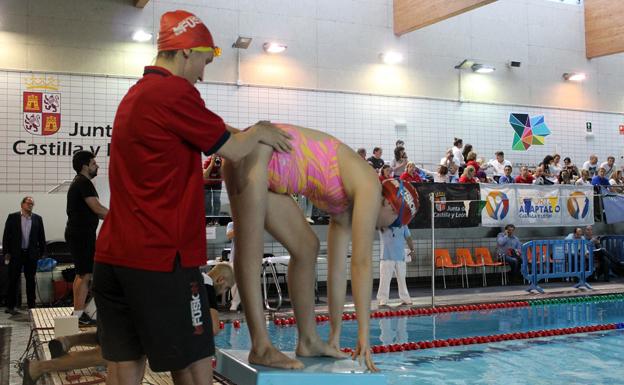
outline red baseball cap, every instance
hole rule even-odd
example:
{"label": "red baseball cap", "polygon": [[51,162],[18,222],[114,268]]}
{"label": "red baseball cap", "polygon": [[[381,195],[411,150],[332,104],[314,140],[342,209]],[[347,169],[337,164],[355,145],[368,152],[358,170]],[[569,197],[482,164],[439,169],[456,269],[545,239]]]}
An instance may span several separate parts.
{"label": "red baseball cap", "polygon": [[219,56],[221,52],[219,48],[215,46],[211,33],[202,21],[196,16],[189,12],[181,10],[178,10],[164,13],[161,17],[160,24],[160,29],[158,37],[158,51],[164,51],[186,49],[192,49],[205,52],[209,51],[213,51],[215,56]]}

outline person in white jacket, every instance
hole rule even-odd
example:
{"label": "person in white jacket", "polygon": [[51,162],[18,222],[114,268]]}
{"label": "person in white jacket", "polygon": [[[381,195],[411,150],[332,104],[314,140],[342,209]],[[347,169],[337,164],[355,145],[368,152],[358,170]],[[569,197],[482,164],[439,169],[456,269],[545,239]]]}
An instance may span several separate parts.
{"label": "person in white jacket", "polygon": [[380,279],[377,298],[380,307],[388,304],[390,283],[394,273],[396,277],[399,289],[399,296],[402,302],[401,305],[412,305],[412,301],[407,288],[406,281],[406,254],[404,245],[407,244],[410,257],[415,257],[415,250],[410,231],[406,225],[399,227],[391,227],[380,230],[381,247],[382,251],[380,262]]}

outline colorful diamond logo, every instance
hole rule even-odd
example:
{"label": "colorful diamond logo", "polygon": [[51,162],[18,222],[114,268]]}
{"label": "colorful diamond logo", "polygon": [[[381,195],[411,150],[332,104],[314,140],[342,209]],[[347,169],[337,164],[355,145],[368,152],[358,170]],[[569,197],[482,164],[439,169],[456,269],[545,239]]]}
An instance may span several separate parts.
{"label": "colorful diamond logo", "polygon": [[545,124],[543,115],[536,116],[531,118],[528,114],[511,113],[509,118],[509,122],[514,130],[514,136],[512,150],[525,151],[532,145],[544,145],[546,136],[550,135],[550,130],[546,124]]}

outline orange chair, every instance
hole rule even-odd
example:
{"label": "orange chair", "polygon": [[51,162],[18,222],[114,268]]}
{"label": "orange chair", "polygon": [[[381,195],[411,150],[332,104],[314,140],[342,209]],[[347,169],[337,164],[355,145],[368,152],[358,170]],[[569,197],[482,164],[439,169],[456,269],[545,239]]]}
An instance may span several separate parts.
{"label": "orange chair", "polygon": [[[464,264],[458,263],[453,263],[448,249],[440,249],[436,248],[434,253],[435,259],[435,269],[442,269],[443,277],[444,288],[446,288],[445,271],[446,268],[453,269],[460,269],[460,273]],[[464,279],[463,274],[461,275],[462,281],[462,287],[464,287]]]}
{"label": "orange chair", "polygon": [[501,276],[501,281],[503,285],[507,285],[507,270],[505,265],[504,260],[500,262],[494,262],[494,261],[489,249],[485,247],[476,247],[475,250],[475,257],[477,261],[482,261],[486,267],[493,267],[496,272],[496,268],[500,268]]}
{"label": "orange chair", "polygon": [[470,249],[466,248],[458,248],[455,252],[456,259],[463,264],[465,269],[468,288],[469,286],[467,268],[470,267],[475,269],[475,273],[477,268],[482,268],[482,285],[486,287],[485,265],[483,261],[475,262],[472,257]]}
{"label": "orange chair", "polygon": [[[544,244],[541,248],[536,249],[537,253],[536,262],[537,267],[539,271],[541,263],[546,263],[546,259],[549,255],[548,245]],[[533,263],[533,248],[528,246],[527,251],[527,261],[529,266],[527,266],[527,271],[529,272],[531,271],[530,267]],[[553,262],[552,258],[548,258],[548,262],[550,262],[549,266],[553,266]]]}

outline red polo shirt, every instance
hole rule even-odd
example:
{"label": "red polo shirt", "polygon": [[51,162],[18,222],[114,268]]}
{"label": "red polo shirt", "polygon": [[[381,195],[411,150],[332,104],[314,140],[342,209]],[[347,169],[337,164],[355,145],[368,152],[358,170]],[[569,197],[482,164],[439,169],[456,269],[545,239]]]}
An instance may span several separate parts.
{"label": "red polo shirt", "polygon": [[197,89],[185,79],[174,75],[160,67],[146,67],[143,77],[128,92],[119,105],[114,121],[109,165],[110,207],[97,240],[95,260],[101,263],[153,271],[172,271],[177,252],[183,267],[199,266],[206,263],[206,246],[201,152],[214,153],[226,142],[230,135],[222,119],[207,109]]}

